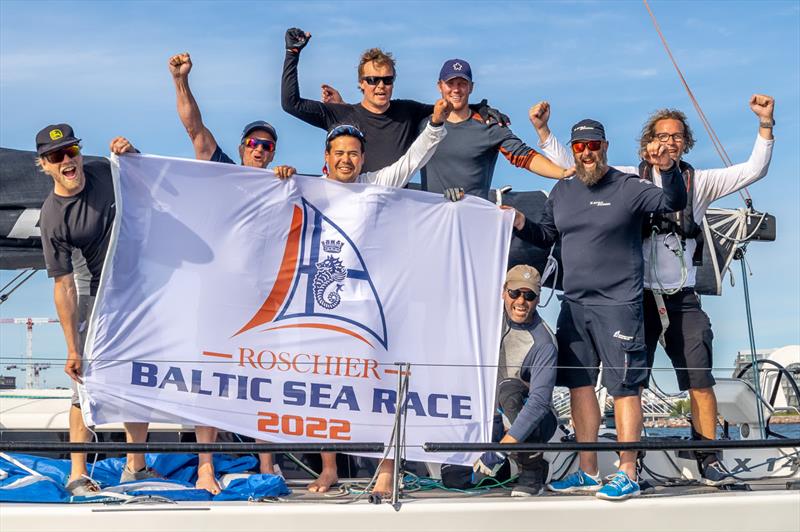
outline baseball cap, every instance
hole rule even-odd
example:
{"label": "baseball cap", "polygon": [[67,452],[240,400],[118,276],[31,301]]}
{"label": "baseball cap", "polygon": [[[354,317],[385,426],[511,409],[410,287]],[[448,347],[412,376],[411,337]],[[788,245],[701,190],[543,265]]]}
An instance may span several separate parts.
{"label": "baseball cap", "polygon": [[79,143],[81,139],[75,138],[73,129],[67,124],[62,123],[47,126],[38,132],[36,136],[36,148],[37,152],[40,156],[63,147]]}
{"label": "baseball cap", "polygon": [[521,288],[528,288],[538,295],[540,294],[541,286],[541,278],[539,273],[534,267],[527,265],[517,265],[510,269],[507,274],[506,281],[506,287],[511,290],[515,290]]}
{"label": "baseball cap", "polygon": [[602,140],[606,140],[604,126],[598,121],[590,119],[583,119],[572,127],[570,144],[579,141]]}
{"label": "baseball cap", "polygon": [[278,138],[277,132],[273,126],[267,122],[262,120],[258,120],[248,124],[244,127],[241,139],[243,141],[248,134],[255,130],[263,130],[270,134],[275,142],[277,142]]}
{"label": "baseball cap", "polygon": [[467,61],[460,59],[451,59],[446,61],[445,62],[440,70],[439,79],[442,81],[448,81],[455,78],[460,77],[472,82],[472,74],[470,65]]}

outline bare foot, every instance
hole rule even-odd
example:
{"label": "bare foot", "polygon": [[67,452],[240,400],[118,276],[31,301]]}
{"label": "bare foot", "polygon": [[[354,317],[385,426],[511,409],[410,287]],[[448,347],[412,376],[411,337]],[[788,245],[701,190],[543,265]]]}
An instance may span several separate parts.
{"label": "bare foot", "polygon": [[308,485],[308,491],[312,493],[324,493],[328,491],[332,485],[338,482],[338,476],[336,470],[329,470],[324,469],[320,475],[321,476]]}
{"label": "bare foot", "polygon": [[393,490],[393,471],[391,468],[381,467],[374,486],[372,490],[372,494],[379,495],[385,497],[391,497]]}
{"label": "bare foot", "polygon": [[269,459],[265,459],[263,454],[260,460],[259,473],[262,474],[275,474],[275,470],[274,463],[270,454],[265,455],[270,457]]}
{"label": "bare foot", "polygon": [[195,486],[198,489],[205,489],[213,495],[215,495],[221,492],[220,486],[215,478],[214,469],[202,466],[198,468],[198,479]]}

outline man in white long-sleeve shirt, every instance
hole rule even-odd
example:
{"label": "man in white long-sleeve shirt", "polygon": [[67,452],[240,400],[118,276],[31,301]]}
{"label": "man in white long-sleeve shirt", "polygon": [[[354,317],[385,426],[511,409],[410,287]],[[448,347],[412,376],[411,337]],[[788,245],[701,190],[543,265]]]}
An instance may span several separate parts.
{"label": "man in white long-sleeve shirt", "polygon": [[[447,133],[443,123],[452,109],[452,104],[441,98],[436,102],[429,122],[409,148],[396,162],[379,170],[361,173],[365,159],[365,145],[369,141],[361,130],[354,125],[346,124],[335,126],[327,134],[325,145],[325,166],[323,170],[326,177],[343,183],[361,183],[401,188],[405,186],[416,172],[430,160],[438,145]],[[318,478],[309,485],[309,492],[327,492],[338,480],[336,456],[332,453],[321,453],[323,469]],[[385,460],[381,463],[379,473],[372,491],[379,495],[391,494],[392,485],[393,461]]]}
{"label": "man in white long-sleeve shirt", "polygon": [[[689,195],[686,210],[650,220],[643,244],[644,262],[644,311],[645,331],[650,367],[660,337],[675,369],[680,390],[689,390],[694,438],[716,439],[717,403],[713,388],[715,381],[711,372],[713,335],[709,318],[703,311],[694,288],[696,280],[696,267],[693,260],[697,246],[696,237],[708,207],[713,201],[748,186],[766,175],[773,154],[774,98],[756,93],[749,101],[750,108],[759,120],[759,129],[753,150],[748,161],[727,168],[696,170],[680,159],[694,146],[694,139],[685,115],[678,110],[664,109],[654,112],[644,125],[640,140],[641,148],[656,139],[668,148],[671,157],[680,164]],[[563,165],[570,161],[570,154],[551,133],[548,126],[550,107],[547,102],[541,102],[532,108],[530,114],[539,135],[542,152],[555,163]],[[732,483],[734,479],[721,465],[718,454],[713,452],[698,453],[698,466],[704,483],[715,486]],[[637,174],[661,187],[661,177],[657,169],[643,162],[638,167],[612,165],[621,171]]]}

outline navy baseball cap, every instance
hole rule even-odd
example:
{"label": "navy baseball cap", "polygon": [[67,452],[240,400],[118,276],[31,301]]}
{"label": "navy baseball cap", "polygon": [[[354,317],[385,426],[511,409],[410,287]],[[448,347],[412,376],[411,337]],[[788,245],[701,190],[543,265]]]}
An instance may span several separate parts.
{"label": "navy baseball cap", "polygon": [[472,74],[470,65],[467,61],[460,59],[450,59],[445,62],[440,70],[439,79],[445,82],[458,77],[463,78],[472,83]]}
{"label": "navy baseball cap", "polygon": [[244,141],[245,137],[250,133],[255,130],[261,130],[265,131],[270,134],[275,142],[277,142],[278,138],[277,132],[273,126],[267,122],[262,120],[258,120],[248,124],[244,127],[241,140]]}
{"label": "navy baseball cap", "polygon": [[36,147],[38,155],[43,155],[61,148],[79,143],[81,139],[75,138],[73,129],[67,124],[61,124],[49,125],[38,132],[36,136]]}
{"label": "navy baseball cap", "polygon": [[570,144],[579,141],[602,140],[606,140],[604,126],[598,121],[590,119],[583,119],[572,127]]}

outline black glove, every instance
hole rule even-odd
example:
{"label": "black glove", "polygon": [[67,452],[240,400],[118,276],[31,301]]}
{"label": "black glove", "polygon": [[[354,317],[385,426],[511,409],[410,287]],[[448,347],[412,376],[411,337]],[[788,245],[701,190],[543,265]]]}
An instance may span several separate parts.
{"label": "black glove", "polygon": [[509,117],[498,110],[489,106],[486,98],[477,104],[470,105],[470,109],[474,112],[477,112],[480,116],[483,122],[491,125],[498,124],[504,127],[508,126],[511,122]]}
{"label": "black glove", "polygon": [[311,37],[309,34],[308,37],[303,30],[299,28],[291,28],[286,31],[285,38],[285,45],[287,50],[298,54],[307,44]]}
{"label": "black glove", "polygon": [[448,188],[444,190],[444,198],[452,202],[460,201],[464,197],[465,193],[463,188],[459,187],[451,187],[453,188]]}

